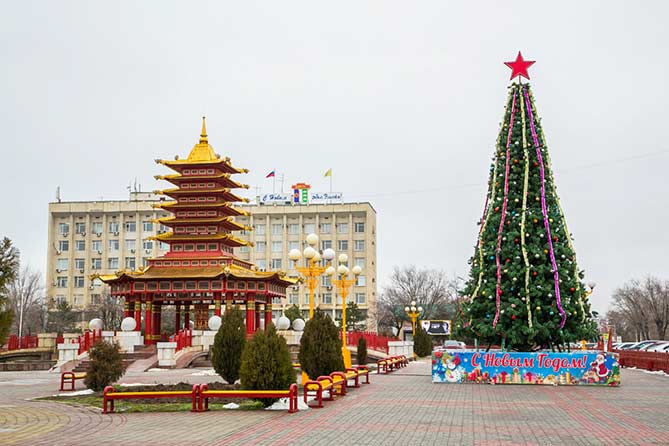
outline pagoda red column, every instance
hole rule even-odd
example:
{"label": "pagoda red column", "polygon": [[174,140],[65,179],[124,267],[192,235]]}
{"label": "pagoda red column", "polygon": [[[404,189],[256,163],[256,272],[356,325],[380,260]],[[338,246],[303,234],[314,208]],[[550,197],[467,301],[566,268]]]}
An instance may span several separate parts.
{"label": "pagoda red column", "polygon": [[145,345],[149,345],[153,344],[152,333],[153,335],[152,326],[152,322],[153,317],[152,310],[152,294],[148,294],[146,299],[145,310],[145,328],[144,341]]}
{"label": "pagoda red column", "polygon": [[271,300],[272,298],[268,295],[266,296],[265,313],[265,329],[268,329],[267,328],[272,321],[272,305]]}
{"label": "pagoda red column", "polygon": [[246,298],[246,331],[247,335],[252,335],[255,331],[255,324],[256,320],[255,309],[255,294],[251,293],[247,293]]}
{"label": "pagoda red column", "polygon": [[[132,313],[130,312],[132,311],[130,308],[130,303],[127,298],[127,295],[124,299],[124,318],[130,317]],[[133,306],[134,308],[134,303]]]}
{"label": "pagoda red column", "polygon": [[154,342],[160,341],[161,327],[161,323],[162,303],[155,303],[153,306],[153,338]]}
{"label": "pagoda red column", "polygon": [[229,291],[225,293],[226,297],[225,298],[226,311],[231,311],[232,309],[234,298],[234,293],[230,291]]}
{"label": "pagoda red column", "polygon": [[185,302],[184,307],[184,330],[189,330],[190,328],[190,304]]}
{"label": "pagoda red column", "polygon": [[215,316],[221,316],[221,292],[214,292],[214,312]]}
{"label": "pagoda red column", "polygon": [[256,303],[255,320],[255,327],[256,331],[260,329],[261,327],[261,317],[262,311],[260,303]]}
{"label": "pagoda red column", "polygon": [[178,333],[181,327],[181,303],[177,302],[176,304],[175,302],[175,328],[174,333]]}
{"label": "pagoda red column", "polygon": [[135,299],[134,306],[134,318],[136,322],[136,330],[134,331],[141,331],[141,309],[142,305],[139,296]]}

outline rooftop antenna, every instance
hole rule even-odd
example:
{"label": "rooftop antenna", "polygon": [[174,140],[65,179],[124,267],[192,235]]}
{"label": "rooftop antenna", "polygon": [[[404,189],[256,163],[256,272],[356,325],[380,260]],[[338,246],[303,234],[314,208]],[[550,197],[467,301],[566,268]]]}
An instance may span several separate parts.
{"label": "rooftop antenna", "polygon": [[61,203],[60,186],[57,186],[56,191],[56,198],[57,202]]}

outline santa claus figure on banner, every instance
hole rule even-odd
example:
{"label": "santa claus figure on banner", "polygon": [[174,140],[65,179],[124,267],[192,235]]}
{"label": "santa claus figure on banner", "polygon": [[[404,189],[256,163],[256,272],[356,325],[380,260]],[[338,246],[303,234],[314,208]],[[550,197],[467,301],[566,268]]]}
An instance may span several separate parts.
{"label": "santa claus figure on banner", "polygon": [[594,362],[591,363],[591,369],[598,377],[600,382],[605,382],[607,378],[608,374],[608,370],[605,364],[605,358],[603,354],[598,354]]}

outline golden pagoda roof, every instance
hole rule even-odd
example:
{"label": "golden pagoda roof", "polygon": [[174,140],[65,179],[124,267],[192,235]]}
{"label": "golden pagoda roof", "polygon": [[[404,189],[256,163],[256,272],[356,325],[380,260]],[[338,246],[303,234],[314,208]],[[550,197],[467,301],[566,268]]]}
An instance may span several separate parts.
{"label": "golden pagoda roof", "polygon": [[220,208],[224,207],[231,211],[232,211],[232,215],[245,216],[251,215],[247,211],[241,210],[234,207],[228,203],[223,202],[215,203],[179,203],[174,201],[157,204],[153,204],[152,207],[156,208],[160,208],[168,210],[173,209],[181,209],[198,208],[202,209],[211,208]]}
{"label": "golden pagoda roof", "polygon": [[160,223],[165,225],[178,224],[225,224],[224,226],[232,230],[252,230],[252,228],[237,222],[231,217],[222,217],[200,218],[179,218],[172,216],[170,217],[165,217],[153,220],[156,223]]}
{"label": "golden pagoda roof", "polygon": [[230,242],[228,245],[243,246],[253,246],[253,243],[226,233],[210,234],[176,234],[173,232],[166,232],[168,233],[159,234],[155,236],[148,237],[147,240],[157,240],[165,242],[174,241],[190,241],[194,242],[210,240],[216,240]]}
{"label": "golden pagoda roof", "polygon": [[244,202],[248,203],[250,199],[239,197],[231,192],[229,188],[201,189],[192,189],[170,188],[172,189],[158,190],[153,190],[154,194],[171,196],[178,195],[202,195],[203,193],[210,194],[214,193],[219,194],[226,195],[227,201],[234,202]]}
{"label": "golden pagoda roof", "polygon": [[195,165],[218,164],[223,164],[230,173],[245,173],[249,170],[236,168],[231,165],[229,157],[223,158],[216,154],[212,146],[208,142],[206,130],[205,116],[202,119],[202,129],[199,141],[191,150],[187,159],[183,159],[167,160],[157,159],[156,162],[170,167],[174,166]]}

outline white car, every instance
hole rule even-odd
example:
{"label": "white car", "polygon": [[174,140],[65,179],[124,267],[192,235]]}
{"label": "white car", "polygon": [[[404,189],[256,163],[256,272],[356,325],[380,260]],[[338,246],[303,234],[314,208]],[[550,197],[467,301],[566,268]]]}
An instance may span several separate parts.
{"label": "white car", "polygon": [[442,348],[447,350],[450,349],[465,349],[467,345],[463,342],[454,340],[447,340],[443,342],[443,344]]}
{"label": "white car", "polygon": [[669,347],[669,341],[665,341],[667,342],[659,342],[651,345],[646,348],[645,347],[645,351],[654,352],[664,352],[668,351]]}

